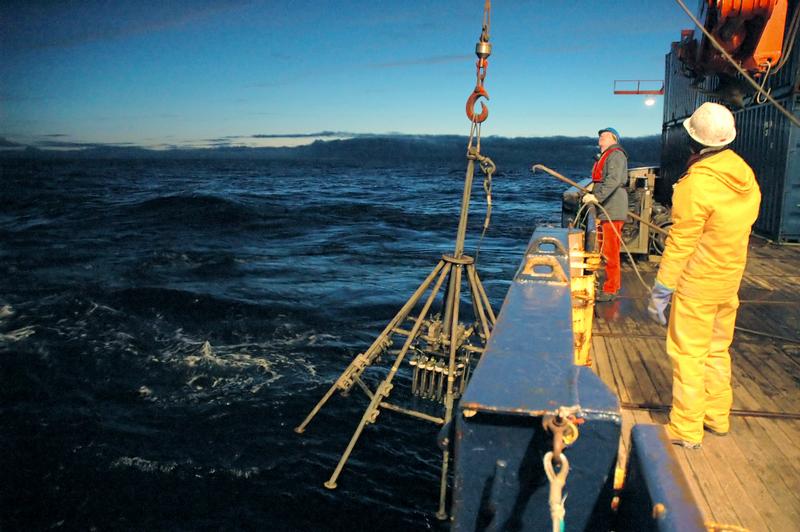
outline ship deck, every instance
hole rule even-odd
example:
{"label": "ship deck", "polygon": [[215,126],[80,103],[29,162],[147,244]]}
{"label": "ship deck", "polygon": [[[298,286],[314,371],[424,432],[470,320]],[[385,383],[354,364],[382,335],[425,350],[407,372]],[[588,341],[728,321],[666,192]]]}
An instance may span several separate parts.
{"label": "ship deck", "polygon": [[[753,236],[750,243],[750,254],[740,293],[740,306],[732,349],[734,400],[730,434],[724,438],[706,434],[701,450],[688,450],[674,446],[675,453],[707,522],[739,526],[753,531],[772,530],[800,530],[800,341],[800,247],[777,246]],[[666,423],[671,399],[671,366],[665,350],[665,328],[649,319],[646,311],[648,293],[629,264],[624,264],[621,295],[615,302],[596,304],[592,344],[595,373],[619,396],[623,417],[623,435],[620,445],[620,465],[624,467],[630,444],[630,430],[634,423]],[[658,264],[639,261],[637,266],[647,284],[652,285]]]}

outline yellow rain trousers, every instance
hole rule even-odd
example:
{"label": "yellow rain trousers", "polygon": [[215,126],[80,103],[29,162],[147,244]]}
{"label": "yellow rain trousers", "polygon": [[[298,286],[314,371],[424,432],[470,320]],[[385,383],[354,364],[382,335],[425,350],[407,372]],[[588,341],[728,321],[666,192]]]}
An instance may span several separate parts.
{"label": "yellow rain trousers", "polygon": [[674,186],[672,214],[673,222],[656,279],[666,287],[674,289],[668,329],[667,350],[673,366],[673,402],[668,429],[670,436],[690,442],[702,442],[703,424],[720,433],[729,430],[729,414],[732,402],[731,381],[730,345],[732,341],[738,304],[737,295],[746,262],[750,230],[758,215],[761,195],[752,170],[743,159],[729,149],[704,154]]}
{"label": "yellow rain trousers", "polygon": [[704,425],[718,432],[729,432],[729,414],[732,402],[730,345],[733,337],[738,300],[737,296],[722,304],[692,300],[676,294],[672,301],[667,342],[667,350],[673,366],[673,397],[669,431],[673,437],[692,442],[701,442]]}

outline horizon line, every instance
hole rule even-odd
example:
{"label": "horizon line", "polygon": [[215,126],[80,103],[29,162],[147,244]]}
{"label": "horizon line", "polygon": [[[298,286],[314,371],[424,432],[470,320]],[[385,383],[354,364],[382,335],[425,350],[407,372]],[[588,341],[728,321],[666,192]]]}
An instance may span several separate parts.
{"label": "horizon line", "polygon": [[[318,142],[348,141],[365,139],[394,138],[425,138],[429,139],[442,138],[468,138],[467,134],[443,133],[432,134],[424,133],[359,133],[323,131],[314,133],[264,134],[242,135],[235,135],[213,139],[187,141],[183,143],[137,144],[130,142],[111,143],[63,141],[53,140],[55,134],[40,135],[41,140],[25,143],[12,140],[4,136],[0,136],[0,153],[26,151],[57,152],[78,152],[110,150],[138,150],[154,152],[187,151],[208,151],[234,149],[249,150],[296,149],[305,147]],[[514,140],[559,139],[595,139],[588,135],[550,135],[512,136],[494,134],[484,136],[483,139]],[[299,143],[254,145],[245,143],[245,139],[274,141],[280,139],[292,139],[303,140]],[[659,132],[648,135],[623,137],[622,144],[627,140],[642,139],[660,136]]]}

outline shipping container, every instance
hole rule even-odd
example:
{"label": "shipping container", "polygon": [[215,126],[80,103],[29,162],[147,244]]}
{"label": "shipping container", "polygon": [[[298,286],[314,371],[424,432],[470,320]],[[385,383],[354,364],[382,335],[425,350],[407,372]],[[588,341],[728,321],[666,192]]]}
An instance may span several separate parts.
{"label": "shipping container", "polygon": [[[800,238],[800,128],[792,125],[787,117],[771,104],[755,105],[735,112],[737,136],[731,147],[747,161],[755,172],[762,194],[762,201],[759,217],[754,227],[756,233],[779,242],[797,242]],[[661,177],[657,184],[655,194],[656,200],[665,204],[671,204],[672,187],[684,172],[690,152],[688,138],[680,121],[669,125],[665,124],[662,133]],[[778,101],[800,119],[800,93]]]}
{"label": "shipping container", "polygon": [[666,56],[665,82],[664,89],[664,105],[663,120],[664,124],[669,124],[675,121],[680,120],[691,114],[696,107],[697,92],[691,86],[691,81],[683,72],[683,66],[678,57],[677,42],[673,42],[671,51]]}
{"label": "shipping container", "polygon": [[[800,238],[800,128],[794,125],[773,105],[765,104],[748,108],[734,113],[737,125],[737,137],[732,146],[753,168],[762,191],[762,200],[759,218],[754,226],[757,233],[779,242],[797,242]],[[800,119],[800,95],[795,94],[778,102]]]}
{"label": "shipping container", "polygon": [[669,125],[665,124],[662,133],[662,148],[659,178],[656,182],[654,194],[655,200],[664,205],[671,205],[672,187],[678,180],[685,170],[687,161],[690,154],[688,138],[681,121]]}

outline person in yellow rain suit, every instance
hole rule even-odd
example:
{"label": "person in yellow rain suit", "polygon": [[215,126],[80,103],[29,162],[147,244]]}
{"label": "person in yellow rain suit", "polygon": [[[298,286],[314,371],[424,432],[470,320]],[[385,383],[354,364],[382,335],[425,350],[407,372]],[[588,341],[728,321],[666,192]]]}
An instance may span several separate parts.
{"label": "person in yellow rain suit", "polygon": [[665,310],[671,299],[667,340],[667,351],[673,367],[673,399],[667,432],[673,443],[695,449],[700,447],[705,429],[717,435],[726,435],[730,428],[729,416],[732,402],[730,345],[732,341],[739,299],[737,295],[745,266],[751,229],[758,215],[761,196],[753,171],[743,159],[728,147],[736,135],[733,114],[726,108],[716,103],[704,103],[683,124],[691,140],[692,152],[688,169],[674,187],[672,213],[673,220],[648,307],[649,316],[666,326]]}

